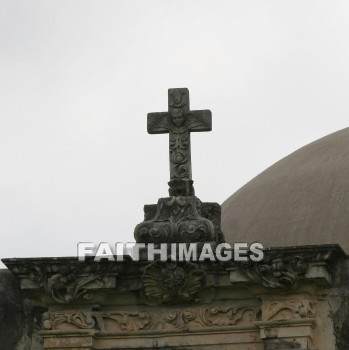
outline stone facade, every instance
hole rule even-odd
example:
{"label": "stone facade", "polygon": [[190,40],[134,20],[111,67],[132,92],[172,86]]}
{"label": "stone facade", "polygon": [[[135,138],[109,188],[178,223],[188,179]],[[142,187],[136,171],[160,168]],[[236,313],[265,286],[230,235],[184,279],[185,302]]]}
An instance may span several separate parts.
{"label": "stone facade", "polygon": [[15,286],[16,281],[7,274],[13,284],[11,295],[1,306],[3,312],[12,304],[11,317],[4,315],[1,330],[8,323],[12,330],[2,331],[3,350],[76,349],[193,349],[272,350],[296,349],[341,350],[347,349],[346,344],[348,304],[346,293],[348,281],[346,256],[338,246],[330,245],[267,250],[264,261],[247,263],[196,262],[150,261],[98,262],[91,261],[79,262],[76,258],[6,259],[2,260],[19,280],[19,288]]}

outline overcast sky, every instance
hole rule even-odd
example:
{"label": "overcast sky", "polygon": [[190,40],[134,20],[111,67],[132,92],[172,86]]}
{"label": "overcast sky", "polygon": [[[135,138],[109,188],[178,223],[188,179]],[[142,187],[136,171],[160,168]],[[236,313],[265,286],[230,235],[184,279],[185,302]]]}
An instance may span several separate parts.
{"label": "overcast sky", "polygon": [[146,113],[167,110],[167,88],[189,87],[192,109],[211,109],[213,117],[213,132],[192,134],[193,177],[197,196],[204,201],[222,202],[243,185],[273,163],[307,143],[349,125],[349,1],[262,1],[176,0],[74,1],[27,1],[0,0],[0,7],[0,257],[75,256],[78,241],[133,241],[133,228],[143,220],[143,205],[157,202],[157,198],[167,196],[167,182],[169,178],[168,151],[168,135],[148,135],[146,131]]}

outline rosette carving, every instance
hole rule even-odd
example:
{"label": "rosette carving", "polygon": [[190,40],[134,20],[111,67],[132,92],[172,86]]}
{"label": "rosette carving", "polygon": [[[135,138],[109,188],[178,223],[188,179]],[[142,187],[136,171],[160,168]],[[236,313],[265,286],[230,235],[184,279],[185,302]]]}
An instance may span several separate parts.
{"label": "rosette carving", "polygon": [[186,163],[187,159],[187,157],[186,153],[182,150],[175,150],[171,155],[172,162],[176,164],[182,164]]}

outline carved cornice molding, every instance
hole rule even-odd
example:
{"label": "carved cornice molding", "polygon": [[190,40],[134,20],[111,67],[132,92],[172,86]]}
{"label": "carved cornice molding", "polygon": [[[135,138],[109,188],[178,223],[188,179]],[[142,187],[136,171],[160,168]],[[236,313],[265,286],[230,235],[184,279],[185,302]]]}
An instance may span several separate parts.
{"label": "carved cornice molding", "polygon": [[[259,262],[250,261],[246,263],[232,262],[225,263],[208,261],[202,262],[150,262],[146,260],[121,262],[107,261],[95,262],[91,260],[81,262],[76,258],[58,258],[2,259],[8,267],[19,279],[22,289],[30,292],[39,303],[74,304],[95,304],[103,301],[105,294],[114,295],[118,293],[130,293],[138,298],[138,302],[153,305],[177,304],[212,300],[216,291],[222,287],[236,287],[256,285],[268,289],[274,289],[279,288],[287,291],[296,287],[299,281],[325,284],[335,286],[338,264],[345,256],[339,246],[331,245],[270,249],[265,251],[265,259]],[[257,293],[263,293],[260,288]]]}

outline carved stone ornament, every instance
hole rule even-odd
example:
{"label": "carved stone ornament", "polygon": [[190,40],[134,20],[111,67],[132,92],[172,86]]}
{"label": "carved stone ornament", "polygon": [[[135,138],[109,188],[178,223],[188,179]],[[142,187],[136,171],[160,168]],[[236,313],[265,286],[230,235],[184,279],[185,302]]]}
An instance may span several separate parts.
{"label": "carved stone ornament", "polygon": [[244,307],[217,307],[213,306],[208,308],[179,311],[178,310],[164,313],[164,321],[172,325],[181,330],[188,330],[191,326],[195,325],[203,327],[210,327],[233,326],[244,321],[248,324],[252,324],[256,317],[256,311],[254,308]]}
{"label": "carved stone ornament", "polygon": [[[136,226],[134,235],[138,243],[170,243],[209,242],[223,242],[224,238],[220,228],[220,210],[215,210],[219,204],[205,203],[205,209],[213,209],[207,211],[207,216],[200,212],[203,205],[199,199],[194,196],[194,192],[191,168],[190,132],[210,131],[212,127],[212,116],[210,110],[201,110],[191,111],[189,104],[189,92],[187,88],[168,89],[168,112],[149,113],[147,117],[147,127],[148,133],[153,134],[169,133],[170,178],[169,187],[169,193],[171,197],[159,199],[156,208],[153,204],[145,206],[145,221]],[[208,214],[214,213],[209,219]]]}
{"label": "carved stone ornament", "polygon": [[166,261],[168,262],[155,261],[146,267],[142,278],[144,289],[144,294],[146,301],[156,304],[166,304],[186,302],[195,301],[195,295],[204,286],[204,272],[200,270],[197,265],[189,262],[184,262]]}
{"label": "carved stone ornament", "polygon": [[128,312],[106,313],[102,313],[102,319],[107,319],[114,320],[120,327],[124,331],[131,332],[145,329],[149,329],[153,323],[153,321],[147,312],[141,312],[135,311],[137,312]]}
{"label": "carved stone ornament", "polygon": [[171,180],[169,183],[170,188],[169,191],[171,196],[190,196],[194,195],[194,190],[192,184],[191,158],[190,137],[190,132],[212,131],[212,118],[210,110],[201,110],[191,111],[189,104],[189,92],[187,88],[168,89],[168,112],[149,113],[147,117],[147,125],[148,133],[155,134],[169,133],[169,147],[170,169],[170,176]]}
{"label": "carved stone ornament", "polygon": [[273,321],[293,319],[311,318],[315,318],[315,312],[314,305],[313,301],[306,299],[301,299],[297,300],[287,300],[281,301],[279,300],[263,301],[262,306],[262,321]]}
{"label": "carved stone ornament", "polygon": [[35,266],[31,267],[28,275],[48,292],[54,301],[61,304],[67,304],[77,300],[84,301],[90,301],[93,297],[91,288],[97,288],[110,287],[108,281],[109,276],[115,276],[117,272],[113,271],[114,266],[110,264],[106,264],[102,263],[88,264],[81,263],[74,266],[66,266],[60,267],[59,272],[48,275],[47,272],[43,266]]}
{"label": "carved stone ornament", "polygon": [[256,312],[253,308],[243,307],[235,307],[227,308],[221,309],[223,308],[210,307],[212,308],[207,309],[205,316],[206,320],[208,320],[212,325],[223,326],[235,325],[246,316],[252,322],[255,318]]}
{"label": "carved stone ornament", "polygon": [[261,283],[268,288],[282,288],[289,289],[294,287],[300,276],[305,274],[309,267],[304,258],[300,256],[282,257],[283,256],[269,257],[266,253],[264,260],[258,263],[250,262],[241,265],[241,269],[250,279]]}
{"label": "carved stone ornament", "polygon": [[106,313],[101,311],[70,311],[48,312],[44,314],[44,319],[43,328],[46,330],[65,330],[73,328],[78,329],[94,329],[103,332],[128,333],[134,333],[151,330],[156,331],[166,330],[179,331],[195,329],[222,327],[234,327],[240,325],[253,327],[256,320],[257,311],[256,307],[244,306],[235,307],[219,306],[209,306],[211,307],[183,309],[174,309],[163,311],[158,309],[154,309],[147,311],[122,311]]}
{"label": "carved stone ornament", "polygon": [[67,311],[51,312],[47,312],[43,314],[43,329],[49,329],[56,330],[65,324],[71,324],[81,329],[91,329],[95,327],[95,320],[92,316],[92,313],[89,311],[83,311],[80,310],[72,312]]}
{"label": "carved stone ornament", "polygon": [[144,243],[163,243],[170,242],[174,243],[181,242],[212,242],[217,240],[214,225],[212,221],[201,216],[199,212],[201,210],[202,204],[199,199],[194,196],[183,196],[181,197],[172,197],[159,199],[155,216],[151,219],[143,222],[136,226],[135,231],[135,237],[137,242]]}

